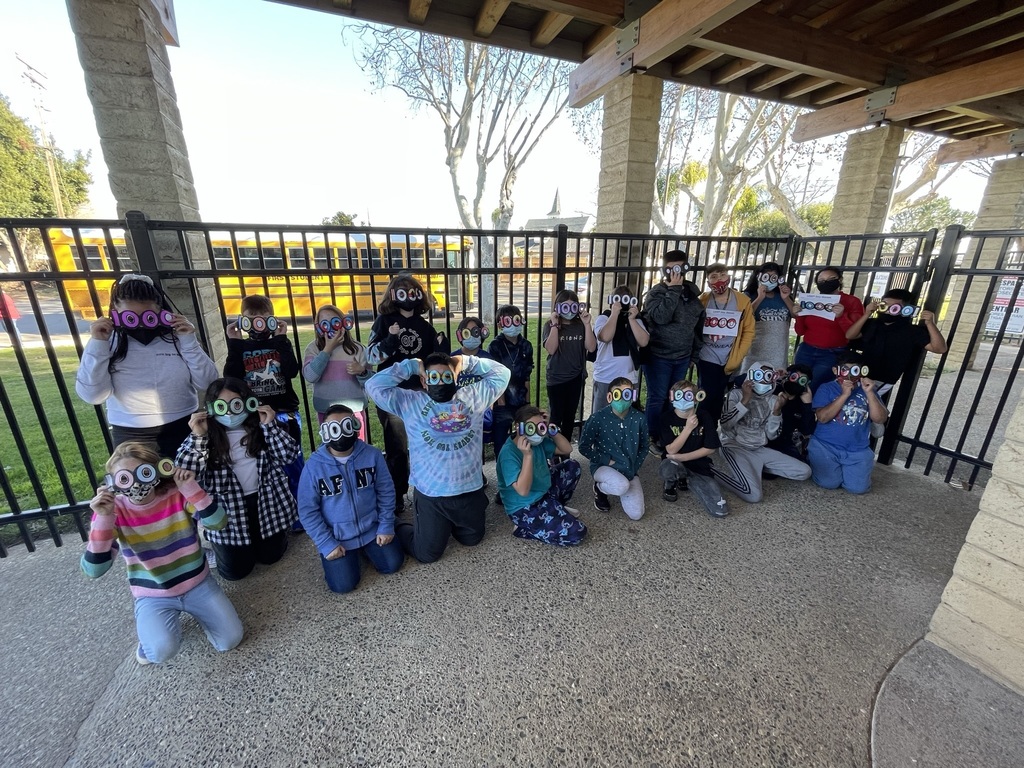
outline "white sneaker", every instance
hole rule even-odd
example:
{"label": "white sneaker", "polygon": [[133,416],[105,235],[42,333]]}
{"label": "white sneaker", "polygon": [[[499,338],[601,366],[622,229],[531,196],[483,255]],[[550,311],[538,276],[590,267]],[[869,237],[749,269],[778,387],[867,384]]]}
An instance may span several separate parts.
{"label": "white sneaker", "polygon": [[146,658],[143,653],[142,648],[140,643],[137,647],[135,658],[140,665],[149,665],[154,663]]}
{"label": "white sneaker", "polygon": [[563,505],[563,509],[568,513],[575,517],[579,517],[580,513],[578,509]]}

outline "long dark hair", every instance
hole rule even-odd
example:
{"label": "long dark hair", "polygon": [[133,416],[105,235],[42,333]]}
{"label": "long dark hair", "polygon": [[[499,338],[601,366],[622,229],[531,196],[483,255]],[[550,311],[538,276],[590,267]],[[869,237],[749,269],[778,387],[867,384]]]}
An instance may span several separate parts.
{"label": "long dark hair", "polygon": [[[567,289],[563,289],[558,291],[554,298],[554,307],[563,302],[571,302],[580,303],[578,296],[574,291]],[[560,320],[560,322],[577,323],[583,324],[582,319],[578,315],[569,321]]]}
{"label": "long dark hair", "polygon": [[780,284],[784,277],[784,272],[782,266],[774,262],[763,262],[751,275],[744,292],[751,298],[755,298],[758,293],[759,282],[760,278],[764,272],[769,271],[775,272],[779,277]]}
{"label": "long dark hair", "polygon": [[[317,349],[324,350],[326,342],[326,336],[320,333],[318,325],[320,313],[325,310],[335,312],[342,320],[345,316],[345,313],[335,305],[326,304],[319,307],[314,316],[315,342]],[[345,352],[351,355],[356,354],[359,345],[351,338],[348,329],[343,329],[343,341],[341,346]]]}
{"label": "long dark hair", "polygon": [[[125,301],[154,303],[161,310],[171,310],[172,308],[163,292],[155,286],[150,278],[144,275],[131,273],[125,275],[111,287],[109,302],[108,316],[112,316],[119,302]],[[120,326],[115,326],[112,335],[113,352],[108,363],[108,373],[113,374],[116,370],[116,365],[126,357],[128,345],[128,335],[126,329]],[[177,353],[181,356],[177,338],[172,329],[164,326],[158,326],[159,330],[158,338],[173,344]]]}
{"label": "long dark hair", "polygon": [[419,281],[410,274],[402,273],[391,279],[378,306],[378,314],[385,315],[398,313],[400,309],[392,298],[392,291],[401,288],[414,288],[420,290],[423,296],[414,310],[415,314],[424,315],[429,309],[428,294]]}
{"label": "long dark hair", "polygon": [[[231,466],[230,447],[226,428],[212,416],[207,419],[207,432],[209,444],[208,462],[211,467],[216,468]],[[242,425],[246,433],[241,442],[246,448],[247,456],[256,457],[267,448],[267,442],[262,429],[258,413],[251,412]],[[231,377],[225,377],[213,381],[206,390],[204,403],[211,402],[219,398],[222,390],[228,389],[236,393],[244,401],[253,396],[251,390],[244,380]]]}

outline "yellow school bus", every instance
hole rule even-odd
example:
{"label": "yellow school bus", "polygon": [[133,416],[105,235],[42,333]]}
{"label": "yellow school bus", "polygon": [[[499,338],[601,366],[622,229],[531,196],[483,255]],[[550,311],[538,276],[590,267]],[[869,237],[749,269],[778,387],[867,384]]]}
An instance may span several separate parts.
{"label": "yellow school bus", "polygon": [[[211,232],[208,242],[214,268],[224,273],[215,278],[225,315],[239,315],[242,297],[252,294],[265,294],[274,302],[275,314],[284,317],[310,318],[321,304],[335,304],[345,312],[372,313],[387,284],[388,276],[357,274],[353,271],[372,269],[411,273],[424,286],[437,313],[468,309],[473,303],[473,284],[454,275],[437,274],[446,266],[472,265],[473,240],[468,237],[413,234],[331,233],[288,233],[283,244],[277,235],[257,237],[256,233]],[[113,270],[115,257],[121,270],[131,270],[130,256],[123,235],[90,229],[80,230],[77,238],[71,229],[50,229],[49,237],[59,271],[83,270],[83,261],[92,272]],[[63,287],[73,307],[86,319],[95,319],[96,313],[89,283],[85,280],[66,280]],[[103,313],[113,279],[97,278],[91,281]],[[314,275],[287,275],[293,269],[312,269]]]}

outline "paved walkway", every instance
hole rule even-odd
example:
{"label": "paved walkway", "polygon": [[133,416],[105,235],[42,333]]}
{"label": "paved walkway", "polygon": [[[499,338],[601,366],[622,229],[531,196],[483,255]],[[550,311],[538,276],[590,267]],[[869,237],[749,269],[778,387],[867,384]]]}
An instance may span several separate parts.
{"label": "paved walkway", "polygon": [[0,666],[5,700],[0,715],[0,765],[439,766],[869,766],[873,701],[887,670],[923,635],[977,507],[977,497],[903,470],[878,468],[873,494],[861,498],[782,480],[770,482],[765,503],[751,507],[731,499],[734,516],[718,522],[699,512],[689,493],[674,505],[661,501],[652,464],[644,469],[650,508],[643,521],[630,522],[617,507],[607,516],[592,511],[590,486],[582,484],[575,500],[592,532],[582,548],[566,551],[514,539],[501,509],[490,507],[488,535],[476,549],[452,545],[442,562],[427,566],[410,562],[395,576],[368,575],[351,596],[330,595],[308,539],[296,536],[284,560],[226,588],[246,625],[247,639],[229,655],[213,652],[195,623],[187,620],[182,653],[167,665],[140,667],[135,661],[131,601],[120,563],[100,581],[88,582],[78,573],[79,542],[0,560]]}

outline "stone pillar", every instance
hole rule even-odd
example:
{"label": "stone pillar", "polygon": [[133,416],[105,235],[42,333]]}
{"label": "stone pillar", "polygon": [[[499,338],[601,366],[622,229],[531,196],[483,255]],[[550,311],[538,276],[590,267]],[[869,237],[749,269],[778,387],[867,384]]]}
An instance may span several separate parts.
{"label": "stone pillar", "polygon": [[1023,399],[1017,406],[1008,424],[1005,441],[996,455],[992,476],[981,499],[980,510],[970,529],[940,603],[932,619],[927,640],[939,645],[996,680],[1024,695],[1024,403]]}
{"label": "stone pillar", "polygon": [[[200,221],[199,208],[166,48],[153,5],[143,0],[66,0],[102,149],[120,218],[129,210],[141,210],[148,218],[181,221]],[[167,269],[183,268],[183,257],[175,234],[161,234],[153,237],[158,263]],[[213,281],[198,281],[203,316],[211,330],[221,325]],[[193,305],[191,294],[185,281],[164,281],[164,289],[182,311],[188,311]],[[193,268],[209,268],[208,254],[202,238],[189,238]],[[225,354],[223,334],[215,332],[210,337],[219,347],[210,351],[216,360]]]}
{"label": "stone pillar", "polygon": [[[1024,156],[997,161],[993,166],[973,229],[977,231],[1015,229],[1024,228]],[[985,302],[990,283],[986,278],[976,278],[967,293],[963,293],[963,281],[959,287],[954,281],[950,289],[951,299],[943,320],[943,330],[947,331],[946,325],[951,323],[960,302],[964,302],[957,332],[949,341],[949,351],[946,358],[947,367],[954,370],[962,366],[973,367],[982,330],[992,306],[991,301]],[[996,268],[1004,241],[998,238],[983,245],[977,266],[981,268]],[[972,332],[980,324],[979,333]]]}
{"label": "stone pillar", "polygon": [[840,171],[829,231],[829,235],[850,235],[883,232],[895,183],[895,176],[905,129],[888,125],[849,135]]}

